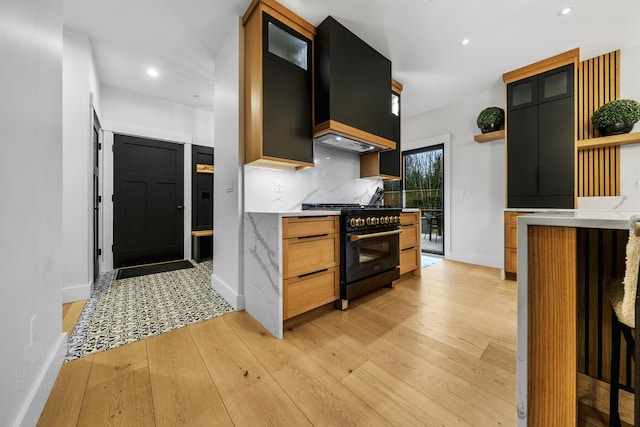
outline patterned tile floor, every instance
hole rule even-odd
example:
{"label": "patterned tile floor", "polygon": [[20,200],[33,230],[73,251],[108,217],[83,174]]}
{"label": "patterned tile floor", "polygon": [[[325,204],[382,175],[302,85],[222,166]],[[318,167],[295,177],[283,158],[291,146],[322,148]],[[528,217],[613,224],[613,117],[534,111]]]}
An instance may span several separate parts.
{"label": "patterned tile floor", "polygon": [[205,261],[192,268],[119,280],[115,280],[116,271],[100,274],[91,296],[87,302],[68,342],[67,361],[109,349],[234,311],[232,306],[211,288],[210,279],[212,268],[212,261]]}

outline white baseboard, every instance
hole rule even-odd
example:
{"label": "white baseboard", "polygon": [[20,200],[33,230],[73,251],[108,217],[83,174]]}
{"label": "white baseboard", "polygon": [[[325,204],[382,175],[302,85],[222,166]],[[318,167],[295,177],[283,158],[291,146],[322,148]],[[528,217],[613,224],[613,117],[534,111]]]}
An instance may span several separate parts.
{"label": "white baseboard", "polygon": [[35,383],[28,396],[14,424],[14,427],[31,427],[36,425],[55,382],[65,357],[67,350],[67,333],[62,333],[57,341],[39,373]]}
{"label": "white baseboard", "polygon": [[477,265],[485,266],[499,269],[503,268],[504,260],[475,254],[454,253],[450,252],[444,257],[448,260],[460,262]]}
{"label": "white baseboard", "polygon": [[222,280],[214,274],[211,275],[211,280],[212,288],[217,292],[228,302],[233,306],[236,311],[245,310],[245,304],[244,295],[240,295],[234,290],[230,287]]}
{"label": "white baseboard", "polygon": [[88,299],[91,293],[92,282],[87,284],[77,285],[73,286],[63,287],[62,292],[62,302],[65,303],[71,302]]}

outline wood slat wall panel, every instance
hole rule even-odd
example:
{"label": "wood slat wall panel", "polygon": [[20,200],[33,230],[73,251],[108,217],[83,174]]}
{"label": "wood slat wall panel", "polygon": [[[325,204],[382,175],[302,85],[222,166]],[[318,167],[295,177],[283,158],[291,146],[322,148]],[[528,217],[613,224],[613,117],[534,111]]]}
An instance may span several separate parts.
{"label": "wood slat wall panel", "polygon": [[[620,93],[620,51],[618,50],[581,62],[578,71],[578,140],[591,139],[598,136],[596,131],[591,124],[590,118],[594,111],[602,105],[612,100],[619,99]],[[578,180],[577,187],[578,197],[601,196],[615,196],[620,194],[619,181],[620,174],[619,163],[619,146],[578,150]]]}
{"label": "wood slat wall panel", "polygon": [[[611,330],[612,310],[606,290],[606,283],[610,278],[624,276],[624,269],[625,249],[628,237],[628,232],[624,230],[597,230],[579,229],[577,236],[578,257],[577,261],[578,269],[577,273],[578,329],[577,339],[578,343],[578,371],[593,378],[608,382],[610,378],[611,342]],[[623,356],[621,362],[620,380],[622,384],[628,384],[626,379],[627,373],[633,374],[633,362],[625,360],[626,344],[622,339],[621,353]]]}

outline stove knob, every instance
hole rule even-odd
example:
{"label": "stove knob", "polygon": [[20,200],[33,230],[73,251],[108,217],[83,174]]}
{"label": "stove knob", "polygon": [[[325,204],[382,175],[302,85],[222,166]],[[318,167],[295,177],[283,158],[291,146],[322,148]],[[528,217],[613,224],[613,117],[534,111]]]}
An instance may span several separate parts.
{"label": "stove knob", "polygon": [[393,218],[393,222],[396,223],[400,222],[400,217],[398,216],[394,216]]}
{"label": "stove knob", "polygon": [[376,226],[377,225],[381,224],[380,223],[380,218],[374,218]]}
{"label": "stove knob", "polygon": [[358,218],[357,223],[358,226],[364,226],[365,224],[365,220],[362,218]]}
{"label": "stove knob", "polygon": [[390,218],[389,216],[386,216],[382,218],[383,224],[389,224],[391,223]]}
{"label": "stove knob", "polygon": [[368,225],[372,225],[376,222],[374,222],[375,218],[371,217],[367,217],[366,220],[366,224]]}
{"label": "stove knob", "polygon": [[352,228],[353,227],[357,226],[357,222],[358,222],[356,218],[351,218],[349,222],[349,224]]}

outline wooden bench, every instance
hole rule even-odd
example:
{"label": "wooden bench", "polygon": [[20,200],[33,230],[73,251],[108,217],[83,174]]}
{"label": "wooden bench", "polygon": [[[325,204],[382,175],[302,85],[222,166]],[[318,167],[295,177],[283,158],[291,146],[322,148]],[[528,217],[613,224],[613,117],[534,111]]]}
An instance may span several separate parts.
{"label": "wooden bench", "polygon": [[[211,259],[213,250],[212,247],[212,239],[214,234],[214,230],[200,230],[198,231],[192,231],[192,256],[193,260],[197,263],[202,262],[200,261]],[[208,247],[203,246],[208,244]]]}

